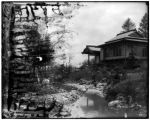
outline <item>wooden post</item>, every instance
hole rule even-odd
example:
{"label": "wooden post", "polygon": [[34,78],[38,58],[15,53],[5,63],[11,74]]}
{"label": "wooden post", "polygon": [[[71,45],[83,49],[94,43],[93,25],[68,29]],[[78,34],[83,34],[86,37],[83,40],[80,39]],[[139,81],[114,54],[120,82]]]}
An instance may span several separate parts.
{"label": "wooden post", "polygon": [[89,64],[90,60],[89,62],[90,58],[90,55],[88,53],[88,66]]}
{"label": "wooden post", "polygon": [[88,106],[88,97],[87,99],[87,108]]}
{"label": "wooden post", "polygon": [[125,55],[125,67],[126,65],[126,43],[124,39],[124,43]]}

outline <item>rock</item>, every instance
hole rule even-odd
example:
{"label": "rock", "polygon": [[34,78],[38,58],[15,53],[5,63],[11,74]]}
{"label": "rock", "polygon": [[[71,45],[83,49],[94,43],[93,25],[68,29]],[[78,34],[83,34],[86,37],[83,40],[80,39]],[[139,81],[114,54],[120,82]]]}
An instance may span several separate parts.
{"label": "rock", "polygon": [[9,112],[7,111],[8,112],[4,111],[3,110],[2,117],[3,118],[9,119],[11,116]]}
{"label": "rock", "polygon": [[14,41],[19,44],[23,44],[24,40],[23,42],[23,39],[21,39],[17,41]]}
{"label": "rock", "polygon": [[38,97],[36,96],[32,96],[30,100],[33,101],[38,101]]}
{"label": "rock", "polygon": [[26,93],[24,94],[25,98],[30,98],[32,96],[28,93]]}
{"label": "rock", "polygon": [[31,114],[24,114],[25,118],[31,118]]}
{"label": "rock", "polygon": [[37,109],[37,107],[35,106],[29,106],[29,110],[33,110],[32,111]]}
{"label": "rock", "polygon": [[37,106],[39,108],[43,108],[44,106],[44,102],[39,102]]}
{"label": "rock", "polygon": [[35,92],[30,92],[31,97],[32,96],[36,96],[38,94]]}
{"label": "rock", "polygon": [[39,104],[35,101],[31,101],[28,108],[30,110],[36,110],[38,105]]}
{"label": "rock", "polygon": [[19,49],[24,48],[27,47],[23,44],[17,44],[19,45],[15,45],[14,48],[15,49],[21,48]]}
{"label": "rock", "polygon": [[42,84],[49,84],[49,79],[44,79],[42,82]]}
{"label": "rock", "polygon": [[15,117],[20,118],[24,118],[25,117],[23,113],[17,113],[17,116]]}
{"label": "rock", "polygon": [[[29,29],[19,28],[15,27],[12,31],[15,33],[20,32],[24,32],[29,31]],[[22,27],[21,25],[20,27]]]}
{"label": "rock", "polygon": [[21,52],[22,57],[23,56],[27,56],[29,54],[26,52]]}
{"label": "rock", "polygon": [[121,108],[126,109],[128,108],[128,105],[126,104],[122,105],[124,104],[118,104],[117,103],[116,108],[121,109]]}
{"label": "rock", "polygon": [[17,56],[23,56],[21,52],[19,51],[15,51],[14,55],[15,54]]}
{"label": "rock", "polygon": [[21,105],[20,106],[21,111],[22,110],[26,110],[27,108],[27,104],[23,104]]}
{"label": "rock", "polygon": [[143,107],[142,107],[139,112],[139,117],[147,117],[148,113],[147,115],[147,109]]}
{"label": "rock", "polygon": [[134,107],[135,110],[139,110],[142,106],[136,103]]}
{"label": "rock", "polygon": [[65,112],[69,111],[67,107],[63,106],[63,109],[62,107],[61,112]]}
{"label": "rock", "polygon": [[48,114],[48,118],[57,118],[57,116],[55,116],[55,112],[54,114]]}
{"label": "rock", "polygon": [[101,82],[97,84],[97,87],[103,87],[107,85],[107,83],[101,83]]}
{"label": "rock", "polygon": [[64,111],[66,112],[60,112],[60,115],[63,116],[70,116],[71,115],[70,112]]}
{"label": "rock", "polygon": [[38,115],[37,113],[37,117],[44,117],[44,114],[43,113],[39,113]]}
{"label": "rock", "polygon": [[82,78],[78,81],[80,81],[80,84],[86,84],[87,80],[86,80]]}
{"label": "rock", "polygon": [[15,74],[30,74],[32,72],[30,71],[14,71]]}
{"label": "rock", "polygon": [[108,103],[109,108],[110,107],[112,107],[116,106],[122,102],[118,100],[115,100]]}
{"label": "rock", "polygon": [[29,50],[25,47],[19,48],[23,51],[27,51]]}
{"label": "rock", "polygon": [[16,108],[17,109],[19,109],[19,102],[15,102]]}

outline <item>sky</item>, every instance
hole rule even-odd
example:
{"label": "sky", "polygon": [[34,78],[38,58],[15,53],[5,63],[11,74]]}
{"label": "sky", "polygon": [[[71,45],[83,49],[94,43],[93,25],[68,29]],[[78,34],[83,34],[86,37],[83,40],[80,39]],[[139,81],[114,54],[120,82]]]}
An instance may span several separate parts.
{"label": "sky", "polygon": [[[39,20],[35,21],[39,24],[39,33],[43,34],[47,33],[52,34],[57,32],[55,31],[63,31],[65,27],[65,29],[71,31],[69,34],[65,34],[64,40],[68,45],[69,46],[62,45],[63,47],[61,50],[57,49],[56,53],[58,56],[64,54],[65,52],[66,56],[66,60],[65,61],[60,58],[59,57],[55,59],[56,63],[63,64],[69,64],[69,57],[70,59],[70,64],[74,66],[79,67],[82,63],[84,61],[88,59],[87,55],[85,55],[81,54],[81,53],[87,45],[98,45],[102,44],[116,36],[116,35],[122,31],[122,26],[126,19],[129,18],[135,23],[137,29],[139,26],[139,24],[142,18],[146,12],[147,10],[146,4],[143,2],[81,2],[81,4],[85,5],[79,8],[80,9],[75,9],[72,7],[62,7],[61,10],[64,14],[64,16],[63,17],[55,14],[52,12],[52,7],[47,7],[47,13],[49,14],[47,15],[57,19],[53,20],[54,19],[50,19],[48,23],[48,27],[47,29],[45,23],[43,20]],[[39,10],[36,12],[36,15],[39,15],[44,18],[43,11],[39,6]],[[51,39],[54,42],[58,40],[57,35],[56,33]],[[22,16],[26,16],[25,11],[24,11]],[[70,16],[74,16],[70,18],[69,19]]]}
{"label": "sky", "polygon": [[139,26],[139,24],[147,9],[146,6],[147,5],[143,2],[84,2],[85,6],[80,8],[75,16],[70,20],[69,25],[70,29],[74,31],[76,33],[73,38],[70,42],[71,47],[68,52],[72,55],[71,64],[75,66],[80,66],[83,61],[87,59],[87,55],[85,55],[81,54],[81,53],[86,46],[87,45],[100,45],[114,37],[119,33],[122,31],[122,27],[121,27],[127,18],[131,18],[131,19],[135,24],[137,29]]}

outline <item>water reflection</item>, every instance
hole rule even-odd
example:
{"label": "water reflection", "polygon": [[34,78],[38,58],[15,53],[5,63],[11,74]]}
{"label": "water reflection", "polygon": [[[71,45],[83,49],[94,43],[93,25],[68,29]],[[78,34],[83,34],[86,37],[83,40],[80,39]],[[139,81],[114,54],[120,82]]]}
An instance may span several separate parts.
{"label": "water reflection", "polygon": [[[84,116],[90,118],[98,118],[96,117],[103,118],[124,118],[125,110],[121,110],[117,112],[115,110],[115,112],[111,110],[112,111],[108,110],[107,103],[104,98],[96,94],[90,93],[86,93],[84,97],[82,97],[82,100],[80,102],[80,107],[84,113]],[[136,117],[136,114],[130,111],[130,112],[128,111],[129,118],[130,117]]]}

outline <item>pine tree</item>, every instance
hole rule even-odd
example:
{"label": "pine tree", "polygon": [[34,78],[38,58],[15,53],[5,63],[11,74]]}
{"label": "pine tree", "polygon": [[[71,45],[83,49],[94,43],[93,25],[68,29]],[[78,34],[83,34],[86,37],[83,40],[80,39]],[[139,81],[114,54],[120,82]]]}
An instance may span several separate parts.
{"label": "pine tree", "polygon": [[135,29],[135,26],[134,21],[133,23],[129,17],[124,23],[122,27],[124,31],[125,32]]}
{"label": "pine tree", "polygon": [[[28,33],[30,33],[30,46],[28,42],[28,44],[31,51],[30,52],[30,56],[32,56],[33,61],[33,65],[37,66],[38,64],[38,66],[43,65],[47,63],[50,63],[53,59],[54,50],[52,46],[52,44],[50,40],[49,36],[47,36],[43,39],[42,40],[39,32],[35,30],[32,30]],[[39,61],[38,57],[39,58],[40,56],[42,60]]]}
{"label": "pine tree", "polygon": [[148,37],[148,13],[145,13],[145,14],[142,19],[140,25],[139,29],[138,30],[141,35],[146,38]]}

